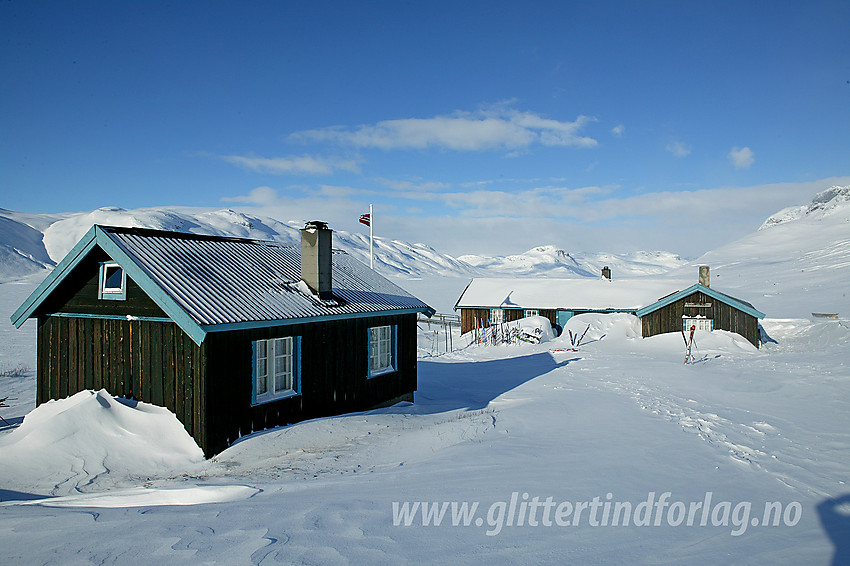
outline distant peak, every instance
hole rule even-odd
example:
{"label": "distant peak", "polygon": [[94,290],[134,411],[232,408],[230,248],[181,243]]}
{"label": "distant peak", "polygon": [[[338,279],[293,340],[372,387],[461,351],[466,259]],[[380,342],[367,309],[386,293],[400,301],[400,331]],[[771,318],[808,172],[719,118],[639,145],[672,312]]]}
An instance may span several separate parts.
{"label": "distant peak", "polygon": [[840,186],[835,185],[815,195],[810,204],[806,205],[788,207],[770,216],[762,225],[759,230],[808,217],[818,218],[832,214],[840,210],[850,209],[850,185]]}

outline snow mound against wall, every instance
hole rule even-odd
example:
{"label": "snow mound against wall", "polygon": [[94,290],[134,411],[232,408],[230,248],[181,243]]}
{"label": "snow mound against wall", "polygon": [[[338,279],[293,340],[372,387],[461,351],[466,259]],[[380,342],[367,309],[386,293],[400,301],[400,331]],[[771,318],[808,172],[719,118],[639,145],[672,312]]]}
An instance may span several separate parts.
{"label": "snow mound against wall", "polygon": [[559,339],[560,344],[570,345],[570,332],[576,337],[576,341],[586,332],[581,344],[587,344],[598,340],[617,341],[641,337],[641,328],[640,321],[636,316],[625,313],[613,313],[609,314],[595,313],[575,315],[568,320]]}
{"label": "snow mound against wall", "polygon": [[520,330],[520,335],[539,337],[539,342],[547,342],[554,339],[555,335],[550,322],[547,318],[540,316],[531,316],[520,319],[512,324],[518,326]]}
{"label": "snow mound against wall", "polygon": [[173,472],[182,473],[192,464],[204,461],[203,453],[175,416],[165,408],[145,403],[113,398],[106,390],[95,391],[81,391],[66,399],[49,401],[30,412],[18,429],[0,437],[0,474],[5,488],[43,494],[62,495],[122,484],[122,479],[160,476]]}

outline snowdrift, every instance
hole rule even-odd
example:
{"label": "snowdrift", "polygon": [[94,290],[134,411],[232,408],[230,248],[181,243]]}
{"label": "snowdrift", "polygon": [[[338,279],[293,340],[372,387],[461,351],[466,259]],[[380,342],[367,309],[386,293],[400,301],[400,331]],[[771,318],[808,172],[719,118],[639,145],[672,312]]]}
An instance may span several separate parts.
{"label": "snowdrift", "polygon": [[582,345],[602,340],[613,341],[619,341],[636,338],[641,339],[641,327],[640,320],[634,315],[623,313],[604,314],[600,313],[590,313],[573,316],[569,319],[561,335],[558,339],[558,344],[570,346],[570,333],[579,338],[584,334]]}
{"label": "snowdrift", "polygon": [[108,478],[157,476],[174,471],[181,473],[191,464],[204,461],[203,453],[173,413],[162,407],[112,397],[106,390],[95,391],[81,391],[66,399],[49,401],[30,412],[18,429],[0,437],[0,474],[5,488],[37,493],[50,486],[50,495],[63,495],[97,488],[98,480]]}

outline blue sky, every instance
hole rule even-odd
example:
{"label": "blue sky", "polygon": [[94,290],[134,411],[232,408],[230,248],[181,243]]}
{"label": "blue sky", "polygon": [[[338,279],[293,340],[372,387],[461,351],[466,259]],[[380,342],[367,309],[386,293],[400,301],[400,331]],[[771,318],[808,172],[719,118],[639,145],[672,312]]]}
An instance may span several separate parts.
{"label": "blue sky", "polygon": [[814,193],[833,184],[850,184],[850,2],[205,2],[12,2],[0,5],[2,93],[0,107],[0,207],[29,212],[68,212],[102,207],[191,206],[226,207],[288,219],[326,219],[337,229],[358,230],[357,218],[375,202],[378,235],[426,243],[448,253],[514,253],[542,243],[577,251],[664,249],[692,257],[754,230],[767,215],[785,206],[807,203]]}

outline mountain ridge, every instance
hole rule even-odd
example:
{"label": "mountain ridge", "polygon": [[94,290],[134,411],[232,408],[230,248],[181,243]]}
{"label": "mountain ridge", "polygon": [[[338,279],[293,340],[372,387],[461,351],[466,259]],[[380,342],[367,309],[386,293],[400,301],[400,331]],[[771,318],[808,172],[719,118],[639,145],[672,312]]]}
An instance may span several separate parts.
{"label": "mountain ridge", "polygon": [[[0,257],[7,259],[4,270],[0,271],[0,281],[11,280],[52,266],[59,262],[93,224],[139,227],[270,240],[290,245],[298,245],[300,223],[293,221],[283,222],[273,218],[224,209],[180,207],[156,207],[133,209],[102,207],[88,212],[54,214],[29,214],[0,209]],[[471,277],[527,275],[546,277],[590,277],[599,276],[602,265],[609,265],[617,276],[661,273],[685,263],[678,255],[667,252],[634,252],[630,254],[598,253],[569,253],[553,245],[539,246],[521,254],[505,256],[480,256],[468,255],[457,258],[441,253],[425,243],[411,243],[384,237],[376,237],[374,253],[376,268],[385,275],[414,279],[431,276],[452,277]],[[369,239],[367,235],[334,230],[334,246],[349,253],[364,263],[369,263]]]}

